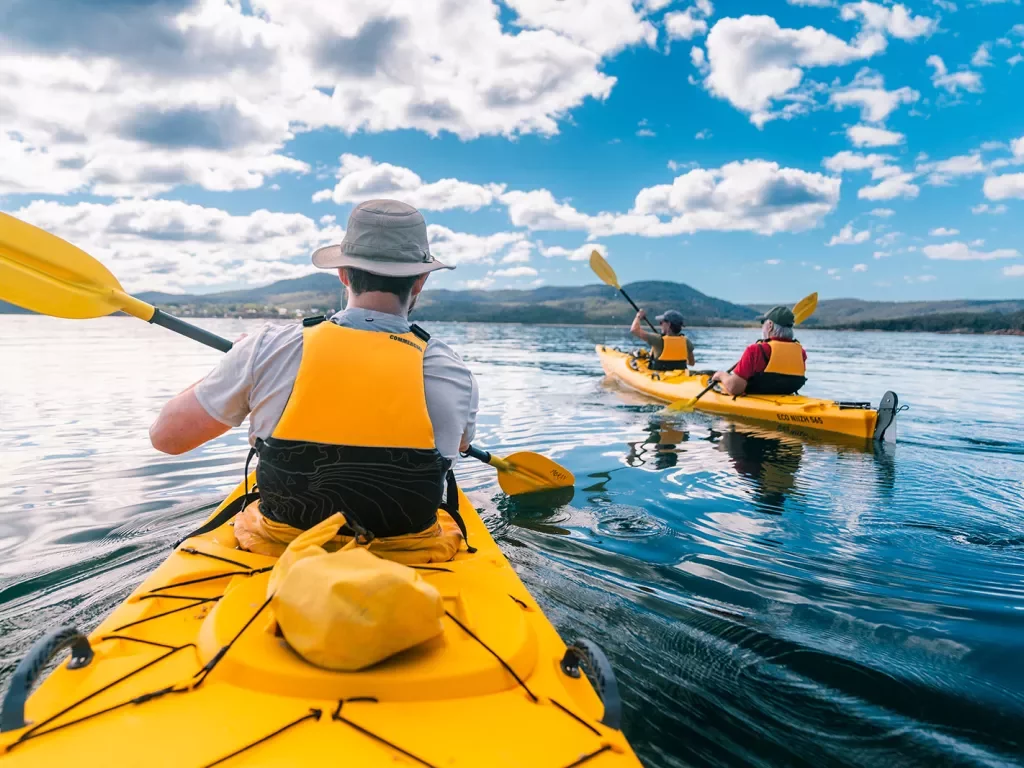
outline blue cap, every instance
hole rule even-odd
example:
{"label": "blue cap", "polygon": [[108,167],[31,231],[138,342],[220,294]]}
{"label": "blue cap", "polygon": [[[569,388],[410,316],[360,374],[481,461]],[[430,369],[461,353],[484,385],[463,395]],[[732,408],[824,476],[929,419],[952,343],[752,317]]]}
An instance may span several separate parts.
{"label": "blue cap", "polygon": [[663,314],[656,317],[656,321],[660,323],[662,322],[666,322],[673,326],[678,326],[680,327],[684,325],[684,319],[681,313],[675,310],[668,310]]}

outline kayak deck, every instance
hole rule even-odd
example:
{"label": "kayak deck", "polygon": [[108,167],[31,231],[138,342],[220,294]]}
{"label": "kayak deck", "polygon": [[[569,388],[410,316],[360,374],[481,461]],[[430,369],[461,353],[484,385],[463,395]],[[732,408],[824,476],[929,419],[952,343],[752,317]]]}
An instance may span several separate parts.
{"label": "kayak deck", "polygon": [[[704,395],[695,404],[696,409],[712,413],[736,416],[761,422],[771,423],[786,431],[811,430],[817,432],[839,434],[867,441],[873,439],[878,413],[869,407],[853,407],[833,401],[806,397],[799,395],[743,395],[735,397],[712,389]],[[685,371],[650,371],[646,360],[606,346],[598,345],[596,351],[606,374],[633,389],[665,402],[674,402],[695,397],[711,382],[708,374],[691,375]]]}
{"label": "kayak deck", "polygon": [[[360,672],[335,672],[312,666],[292,651],[278,633],[265,596],[273,558],[237,550],[230,522],[210,533],[188,539],[88,636],[94,657],[78,670],[62,662],[29,697],[25,709],[26,727],[0,733],[0,754],[9,766],[278,766],[283,765],[564,767],[640,766],[617,724],[618,695],[610,693],[608,710],[583,673],[575,677],[560,664],[567,648],[516,574],[461,491],[460,508],[477,553],[462,550],[452,562],[415,567],[445,598],[444,634]],[[243,493],[240,485],[217,511]]]}

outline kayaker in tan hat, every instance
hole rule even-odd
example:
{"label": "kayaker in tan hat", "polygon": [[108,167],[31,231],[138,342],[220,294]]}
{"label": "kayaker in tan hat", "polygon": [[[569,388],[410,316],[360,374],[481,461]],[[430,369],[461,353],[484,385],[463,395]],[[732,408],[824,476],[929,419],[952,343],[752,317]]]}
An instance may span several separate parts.
{"label": "kayaker in tan hat", "polygon": [[354,208],[342,243],[317,249],[311,260],[320,269],[336,269],[348,295],[346,308],[329,319],[308,317],[302,324],[268,325],[235,344],[208,376],[167,403],[149,431],[155,449],[178,455],[212,439],[249,418],[249,440],[259,458],[256,474],[259,499],[236,518],[235,533],[242,548],[276,555],[300,532],[341,511],[353,525],[345,535],[365,529],[387,546],[387,539],[402,541],[410,535],[431,552],[429,560],[448,559],[459,546],[459,533],[438,507],[458,505],[451,465],[474,436],[478,399],[477,382],[459,355],[407,319],[431,271],[450,268],[431,255],[424,217],[413,207],[394,200],[370,200]]}

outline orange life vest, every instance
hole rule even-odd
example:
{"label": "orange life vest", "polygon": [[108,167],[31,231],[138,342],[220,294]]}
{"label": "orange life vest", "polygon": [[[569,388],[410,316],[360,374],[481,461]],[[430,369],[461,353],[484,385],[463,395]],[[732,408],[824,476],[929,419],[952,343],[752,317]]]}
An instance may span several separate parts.
{"label": "orange life vest", "polygon": [[[784,395],[796,393],[806,382],[806,368],[801,344],[796,341],[787,341],[771,340],[758,345],[767,358],[767,364],[764,372],[751,377],[747,384],[746,394],[763,394]],[[771,352],[766,353],[763,346],[766,342]]]}
{"label": "orange life vest", "polygon": [[652,358],[649,364],[650,370],[686,370],[689,355],[687,339],[685,335],[671,336],[662,336],[662,352],[656,358]]}

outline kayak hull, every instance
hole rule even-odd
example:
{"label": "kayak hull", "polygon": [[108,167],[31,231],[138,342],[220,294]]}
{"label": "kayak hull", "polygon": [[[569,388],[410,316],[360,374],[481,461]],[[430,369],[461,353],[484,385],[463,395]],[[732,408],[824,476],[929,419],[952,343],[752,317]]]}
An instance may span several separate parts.
{"label": "kayak hull", "polygon": [[[858,440],[873,440],[878,413],[871,408],[845,407],[834,401],[794,395],[746,395],[735,397],[712,390],[703,395],[694,406],[697,410],[772,424],[786,432],[808,431],[844,436]],[[598,344],[596,351],[606,375],[639,392],[665,402],[674,402],[695,397],[711,382],[707,374],[691,375],[684,371],[649,371],[646,359]]]}
{"label": "kayak hull", "polygon": [[[0,732],[0,760],[6,766],[280,766],[284,765],[421,766],[640,766],[616,722],[617,695],[610,695],[607,709],[585,674],[574,675],[561,664],[567,648],[491,537],[467,498],[460,491],[460,507],[476,554],[462,550],[453,561],[416,568],[443,594],[446,612],[443,635],[360,672],[343,673],[316,668],[295,654],[279,634],[265,598],[273,558],[238,550],[230,523],[184,542],[88,636],[94,657],[77,670],[62,662],[29,696],[24,710],[26,727]],[[240,485],[217,511],[243,493]]]}

